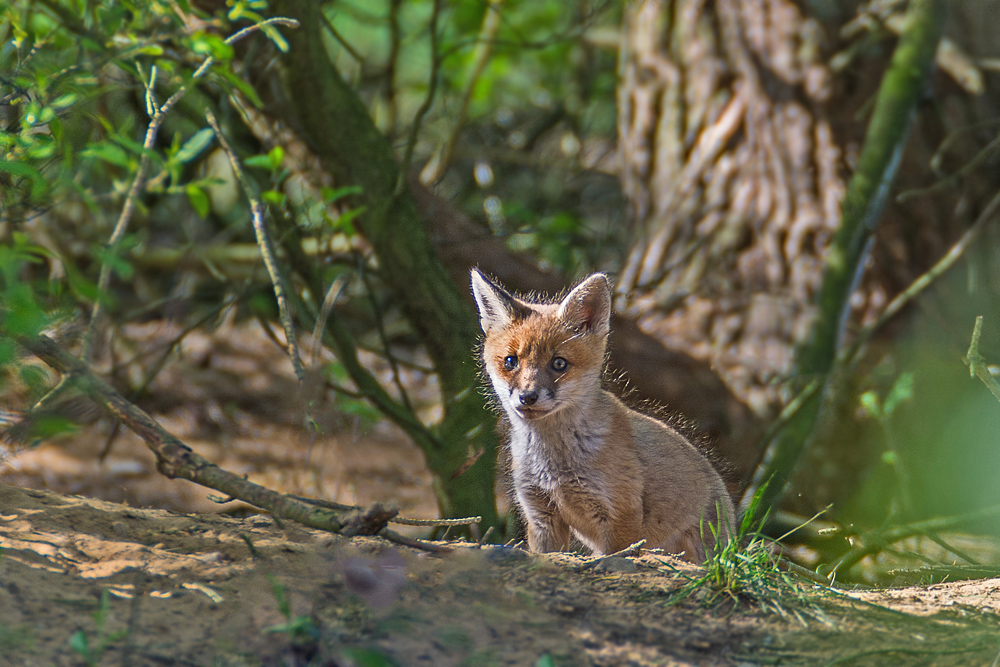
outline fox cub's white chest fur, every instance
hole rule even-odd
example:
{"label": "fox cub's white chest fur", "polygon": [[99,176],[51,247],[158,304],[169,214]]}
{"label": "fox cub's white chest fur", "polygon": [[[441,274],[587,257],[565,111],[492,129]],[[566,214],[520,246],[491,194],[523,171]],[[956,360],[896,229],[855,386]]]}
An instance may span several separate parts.
{"label": "fox cub's white chest fur", "polygon": [[532,551],[566,550],[574,536],[597,554],[613,553],[645,538],[647,548],[659,547],[674,553],[683,551],[687,560],[702,562],[715,541],[710,525],[726,540],[735,513],[721,478],[704,456],[674,429],[626,407],[618,398],[600,387],[610,323],[611,291],[605,274],[592,274],[558,303],[531,302],[515,297],[474,268],[472,286],[484,332],[483,363],[509,424],[512,471],[516,500],[527,521],[528,543]]}

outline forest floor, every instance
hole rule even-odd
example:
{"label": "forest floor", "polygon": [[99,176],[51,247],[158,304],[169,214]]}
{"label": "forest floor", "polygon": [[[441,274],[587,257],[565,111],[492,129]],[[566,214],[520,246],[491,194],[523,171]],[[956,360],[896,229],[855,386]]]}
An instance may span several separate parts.
{"label": "forest floor", "polygon": [[[136,437],[123,432],[106,453],[110,424],[100,420],[67,437],[8,454],[0,468],[0,667],[67,665],[359,665],[532,665],[983,665],[1000,665],[1000,580],[956,582],[917,587],[852,591],[775,583],[732,595],[703,586],[683,595],[702,571],[659,552],[597,560],[573,554],[535,555],[516,548],[449,542],[449,554],[414,550],[376,538],[349,538],[318,532],[210,500],[210,491],[156,474],[152,457]],[[185,342],[185,354],[157,377],[144,404],[164,425],[214,462],[272,488],[350,503],[395,502],[407,516],[434,517],[429,479],[417,450],[382,424],[363,429],[332,419],[327,437],[302,438],[292,401],[297,391],[279,349],[262,345],[259,332],[238,328]]]}

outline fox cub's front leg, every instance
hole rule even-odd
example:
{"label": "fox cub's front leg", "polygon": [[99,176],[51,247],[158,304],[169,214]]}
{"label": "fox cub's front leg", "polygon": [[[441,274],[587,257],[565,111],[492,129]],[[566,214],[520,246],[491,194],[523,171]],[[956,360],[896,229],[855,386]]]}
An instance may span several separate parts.
{"label": "fox cub's front leg", "polygon": [[534,552],[548,552],[568,550],[570,541],[570,531],[569,526],[549,494],[534,486],[525,486],[517,490],[518,499],[527,522],[527,532],[529,548]]}

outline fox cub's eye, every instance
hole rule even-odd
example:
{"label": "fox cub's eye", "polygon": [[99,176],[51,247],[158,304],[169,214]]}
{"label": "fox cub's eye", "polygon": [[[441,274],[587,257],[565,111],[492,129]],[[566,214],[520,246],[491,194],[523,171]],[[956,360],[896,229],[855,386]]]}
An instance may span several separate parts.
{"label": "fox cub's eye", "polygon": [[516,355],[510,355],[504,358],[503,363],[504,369],[509,371],[513,370],[517,367],[518,363],[518,359]]}
{"label": "fox cub's eye", "polygon": [[563,371],[567,368],[568,364],[567,360],[561,357],[556,357],[551,361],[551,366],[554,370],[559,372]]}

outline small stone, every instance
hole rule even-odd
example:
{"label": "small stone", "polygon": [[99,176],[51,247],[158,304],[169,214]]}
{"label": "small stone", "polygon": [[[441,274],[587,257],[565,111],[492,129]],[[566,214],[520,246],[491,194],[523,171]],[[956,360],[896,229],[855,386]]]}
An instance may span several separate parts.
{"label": "small stone", "polygon": [[486,556],[489,561],[499,564],[509,565],[524,562],[530,559],[530,555],[522,549],[500,545],[482,546],[482,551]]}
{"label": "small stone", "polygon": [[638,566],[632,560],[622,556],[612,556],[601,561],[595,566],[594,571],[614,573],[633,573],[638,571]]}

